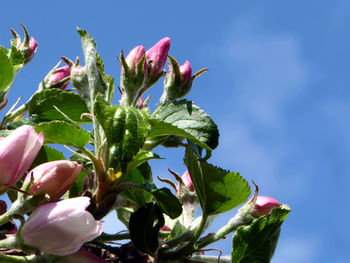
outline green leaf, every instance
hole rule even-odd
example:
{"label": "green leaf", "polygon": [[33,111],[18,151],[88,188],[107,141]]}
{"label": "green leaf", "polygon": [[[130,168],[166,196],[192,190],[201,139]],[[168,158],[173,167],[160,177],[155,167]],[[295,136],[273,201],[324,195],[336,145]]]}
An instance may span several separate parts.
{"label": "green leaf", "polygon": [[156,189],[151,189],[151,191],[150,191],[156,200],[157,203],[165,214],[167,214],[170,218],[174,219],[178,217],[182,214],[182,206],[177,197],[173,194],[171,192],[168,188],[162,187],[164,188]]}
{"label": "green leaf", "polygon": [[[160,105],[152,116],[152,119],[160,120],[170,124],[186,132],[191,135],[199,141],[205,144],[212,149],[216,148],[218,144],[218,140],[219,134],[217,126],[211,118],[202,110],[197,106],[193,104],[193,102],[185,100],[181,100],[179,101],[171,102]],[[176,134],[167,134],[170,135],[178,135]]]}
{"label": "green leaf", "polygon": [[148,133],[149,133],[150,127],[148,120],[148,114],[147,110],[140,110],[133,107],[126,106],[110,105],[98,96],[95,101],[94,108],[95,115],[105,133],[110,151],[112,161],[112,165],[121,165],[123,171],[126,169],[127,165],[139,151],[142,147]]}
{"label": "green leaf", "polygon": [[160,157],[152,152],[148,151],[146,151],[140,150],[133,158],[133,160],[128,163],[126,175],[130,173],[136,168],[143,163],[153,159],[160,159]]}
{"label": "green leaf", "polygon": [[66,159],[62,152],[59,151],[49,146],[45,145],[43,145],[35,159],[32,164],[30,169],[32,169],[37,166],[43,163],[60,160],[64,160]]}
{"label": "green leaf", "polygon": [[58,89],[48,89],[34,94],[29,103],[29,114],[33,116],[37,116],[38,121],[65,120],[66,120],[64,116],[58,111],[53,107],[55,106],[72,120],[77,123],[89,123],[92,121],[90,119],[85,117],[82,121],[81,116],[84,113],[88,113],[89,111],[85,103],[82,98],[78,95],[74,93]]}
{"label": "green leaf", "polygon": [[290,208],[285,205],[280,208],[274,208],[269,216],[265,217],[261,217],[255,220],[248,226],[240,226],[233,238],[232,262],[237,263],[269,263],[274,253],[278,240],[281,229],[281,225],[290,212]]}
{"label": "green leaf", "polygon": [[161,210],[159,206],[155,203],[147,203],[146,205],[141,207],[130,216],[129,226],[130,236],[132,241],[136,248],[142,252],[147,253],[151,255],[156,251],[159,245],[158,236],[160,228],[164,225],[165,221]]}
{"label": "green leaf", "polygon": [[150,121],[151,125],[151,131],[148,137],[151,138],[156,138],[156,137],[172,135],[184,137],[192,141],[199,146],[208,150],[211,150],[211,148],[189,133],[184,130],[173,125],[160,120],[151,119]]}
{"label": "green leaf", "polygon": [[83,29],[77,28],[79,34],[81,39],[83,51],[85,59],[85,62],[87,69],[88,80],[90,88],[90,102],[93,106],[93,102],[97,94],[103,94],[104,99],[108,99],[110,91],[107,86],[105,81],[99,70],[99,67],[101,70],[101,61],[96,50],[96,44],[92,37]]}
{"label": "green leaf", "polygon": [[248,182],[237,173],[229,172],[214,166],[204,161],[199,160],[197,155],[193,152],[189,146],[186,147],[185,162],[188,169],[202,208],[206,215],[212,215],[228,211],[238,206],[246,201],[250,194],[250,188]]}
{"label": "green leaf", "polygon": [[170,240],[175,237],[181,234],[187,230],[187,228],[177,220],[174,226],[173,227],[171,232],[167,239],[168,240]]}
{"label": "green leaf", "polygon": [[8,92],[11,87],[15,75],[14,72],[13,64],[12,63],[3,49],[0,49],[0,104],[2,104],[5,100]]}
{"label": "green leaf", "polygon": [[[138,207],[141,206],[145,205],[146,203],[151,201],[152,195],[148,192],[143,189],[135,188],[132,188],[125,190],[122,194],[123,197],[135,203]],[[146,180],[139,169],[135,169],[132,173],[128,174],[125,179],[124,182],[129,182],[140,185],[144,185],[146,182]]]}
{"label": "green leaf", "polygon": [[17,71],[24,66],[25,60],[24,54],[18,49],[17,50],[16,41],[11,41],[11,48],[9,51],[9,52],[8,56],[11,61],[13,65],[15,73]]}
{"label": "green leaf", "polygon": [[88,144],[90,140],[90,136],[89,132],[83,129],[78,127],[73,124],[62,121],[53,121],[49,122],[41,123],[35,126],[35,129],[38,133],[42,131],[44,134],[45,143],[61,144],[66,145],[72,146],[76,148],[83,148],[87,144]]}

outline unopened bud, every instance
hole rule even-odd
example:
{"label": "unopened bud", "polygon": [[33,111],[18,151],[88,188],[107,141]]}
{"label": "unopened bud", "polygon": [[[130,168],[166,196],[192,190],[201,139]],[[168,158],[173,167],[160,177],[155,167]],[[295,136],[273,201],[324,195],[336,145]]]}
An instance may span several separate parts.
{"label": "unopened bud", "polygon": [[276,207],[280,207],[282,205],[277,200],[271,197],[265,196],[257,196],[257,200],[256,198],[254,209],[252,211],[251,215],[254,217],[266,216],[270,214],[271,210]]}
{"label": "unopened bud", "polygon": [[21,39],[19,35],[12,29],[11,30],[12,35],[15,37],[15,41],[17,49],[23,54],[24,60],[24,64],[26,64],[31,61],[31,60],[35,54],[37,49],[37,41],[33,38],[35,37],[30,37],[24,25],[22,23],[21,25],[25,33],[25,36],[23,42],[21,42]]}

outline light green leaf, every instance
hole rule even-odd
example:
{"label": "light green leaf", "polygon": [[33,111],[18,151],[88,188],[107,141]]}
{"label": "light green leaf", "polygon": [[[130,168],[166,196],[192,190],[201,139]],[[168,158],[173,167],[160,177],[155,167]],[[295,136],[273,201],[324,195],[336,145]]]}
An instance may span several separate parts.
{"label": "light green leaf", "polygon": [[250,188],[248,182],[237,173],[229,172],[214,166],[204,161],[199,160],[197,155],[187,146],[185,158],[185,163],[188,169],[202,208],[206,215],[212,215],[228,211],[238,206],[246,201],[250,194]]}
{"label": "light green leaf", "polygon": [[45,143],[61,144],[66,145],[72,146],[76,148],[83,148],[87,144],[88,144],[90,140],[90,136],[89,132],[81,128],[79,128],[73,124],[62,121],[53,121],[49,122],[41,123],[35,126],[35,129],[38,133],[42,131],[44,135]]}
{"label": "light green leaf", "polygon": [[64,116],[60,112],[56,110],[53,106],[55,106],[72,120],[77,123],[89,123],[92,121],[86,117],[82,120],[80,116],[84,113],[88,113],[89,111],[85,103],[80,96],[74,93],[58,89],[48,89],[37,93],[32,97],[29,103],[29,114],[32,116],[37,116],[37,121],[66,120]]}
{"label": "light green leaf", "polygon": [[[185,100],[181,100],[179,101],[171,102],[160,105],[156,110],[152,116],[152,120],[154,119],[163,121],[172,125],[182,130],[191,135],[199,141],[207,145],[210,149],[214,149],[217,147],[219,134],[217,126],[209,116],[202,110],[197,106],[193,104],[193,102]],[[170,135],[178,135],[176,134],[167,134]]]}
{"label": "light green leaf", "polygon": [[269,263],[274,253],[278,240],[281,229],[281,225],[290,212],[290,208],[285,205],[280,208],[274,208],[269,216],[265,217],[261,217],[253,221],[249,226],[240,226],[233,238],[232,263]]}
{"label": "light green leaf", "polygon": [[0,104],[2,104],[5,100],[8,92],[11,87],[15,75],[14,72],[13,64],[12,63],[3,49],[0,49]]}

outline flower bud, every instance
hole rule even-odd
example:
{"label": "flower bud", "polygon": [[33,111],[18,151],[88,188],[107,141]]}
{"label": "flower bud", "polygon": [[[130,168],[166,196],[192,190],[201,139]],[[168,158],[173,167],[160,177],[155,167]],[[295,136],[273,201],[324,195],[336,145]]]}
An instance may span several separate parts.
{"label": "flower bud", "polygon": [[257,196],[257,198],[255,202],[255,205],[251,213],[252,217],[268,216],[273,208],[278,207],[282,206],[281,205],[278,201],[271,197],[265,196]]}
{"label": "flower bud", "polygon": [[150,69],[150,77],[153,77],[161,72],[165,64],[168,54],[168,52],[170,48],[171,39],[169,37],[165,37],[159,41],[152,47],[146,52],[148,66]]}
{"label": "flower bud", "polygon": [[119,60],[121,65],[121,76],[120,87],[122,92],[121,105],[130,105],[134,106],[139,96],[139,92],[144,88],[147,78],[148,74],[148,67],[145,60],[145,50],[143,46],[138,46],[132,49],[125,59],[122,52]]}
{"label": "flower bud", "polygon": [[55,88],[62,89],[62,90],[66,89],[69,83],[70,77],[70,70],[69,66],[65,66],[58,68],[58,67],[60,63],[58,63],[47,75],[44,79],[42,83],[43,85],[43,89],[48,89]]}
{"label": "flower bud", "polygon": [[56,202],[45,204],[38,207],[33,211],[23,226],[21,234],[22,239],[25,245],[34,247],[45,253],[62,256],[69,255],[78,251],[84,243],[93,240],[101,234],[102,230],[102,222],[96,221],[90,213],[85,210],[89,205],[90,201],[88,197],[77,197]]}
{"label": "flower bud", "polygon": [[[137,74],[138,68],[138,64],[145,55],[145,50],[143,46],[141,44],[140,46],[136,46],[135,48],[131,50],[125,59],[125,61],[128,67],[127,70],[130,74]],[[148,68],[147,63],[145,61],[141,62],[143,64],[143,68],[141,64],[140,70],[142,71],[141,73],[145,76],[143,77],[147,77],[148,73]],[[125,65],[122,65],[121,74],[123,74]]]}
{"label": "flower bud", "polygon": [[170,232],[173,230],[171,228],[166,225],[164,225],[159,229],[162,231],[166,232]]}
{"label": "flower bud", "polygon": [[82,165],[72,161],[64,160],[58,160],[60,161],[55,161],[44,163],[36,167],[28,173],[24,180],[22,189],[29,193],[33,195],[48,194],[51,200],[58,200],[72,185],[75,181],[81,171]]}
{"label": "flower bud", "polygon": [[[181,177],[184,187],[185,186],[192,192],[194,192],[195,191],[194,186],[189,173],[187,169],[184,174]],[[182,184],[180,182],[179,187],[180,189]]]}
{"label": "flower bud", "polygon": [[0,141],[0,193],[5,191],[19,180],[21,179],[24,173],[30,166],[34,160],[40,149],[44,141],[44,137],[42,133],[38,135],[35,131],[33,127],[28,125],[23,125],[16,129],[9,135],[1,140]]}
{"label": "flower bud", "polygon": [[26,64],[31,61],[35,54],[37,49],[37,43],[34,37],[30,37],[24,25],[22,23],[21,25],[25,33],[25,36],[23,42],[21,42],[21,39],[19,35],[12,29],[11,28],[11,32],[15,38],[15,42],[17,46],[16,46],[19,51],[21,51],[22,54],[24,58],[24,64]]}
{"label": "flower bud", "polygon": [[103,259],[98,257],[98,256],[91,252],[87,249],[83,247],[79,249],[79,251],[71,255],[65,257],[56,262],[59,263],[109,263]]}

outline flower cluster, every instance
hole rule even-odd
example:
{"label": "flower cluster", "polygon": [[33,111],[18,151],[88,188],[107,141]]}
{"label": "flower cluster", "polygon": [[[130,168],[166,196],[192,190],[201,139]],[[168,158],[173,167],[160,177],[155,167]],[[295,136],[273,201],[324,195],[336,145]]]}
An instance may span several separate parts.
{"label": "flower cluster", "polygon": [[[170,37],[164,37],[147,50],[141,45],[136,46],[125,57],[122,50],[118,59],[121,66],[118,104],[113,104],[115,91],[114,78],[105,73],[103,61],[96,49],[96,43],[85,30],[79,29],[86,65],[81,65],[78,56],[74,62],[69,58],[62,56],[65,66],[58,64],[49,71],[29,100],[21,105],[11,107],[0,123],[0,195],[8,194],[8,201],[0,200],[0,262],[56,262],[60,263],[87,262],[213,262],[213,258],[204,254],[204,248],[237,230],[231,256],[227,256],[230,262],[235,262],[236,253],[240,257],[247,257],[247,263],[261,257],[267,263],[273,254],[281,224],[291,209],[270,197],[258,196],[257,186],[253,198],[247,201],[251,193],[249,183],[239,174],[214,166],[207,161],[218,144],[219,131],[215,123],[208,114],[193,102],[185,98],[192,88],[193,81],[208,69],[202,69],[193,74],[189,60],[179,65],[176,59],[169,54],[171,42]],[[25,35],[23,41],[14,30],[10,49],[0,48],[1,65],[0,70],[0,111],[7,105],[7,97],[17,73],[34,58],[38,45],[22,24]],[[161,159],[154,151],[158,146],[171,147],[183,147],[186,170],[181,176],[169,169],[176,181],[157,177],[160,181],[171,186],[172,190],[166,187],[158,187],[152,172],[151,159]],[[228,223],[213,233],[203,235],[218,214],[232,210],[244,204]],[[117,211],[119,221],[126,226],[115,234],[102,233],[104,217],[112,211]],[[151,97],[144,94],[162,78],[164,79],[163,91],[156,108],[152,114],[148,105]],[[270,246],[261,248],[254,238],[262,234]],[[241,255],[244,251],[240,246],[252,246],[253,254]],[[62,148],[54,145],[61,145],[70,151],[63,153]],[[120,240],[131,240],[122,245],[118,245]],[[163,69],[168,59],[168,70]]]}

